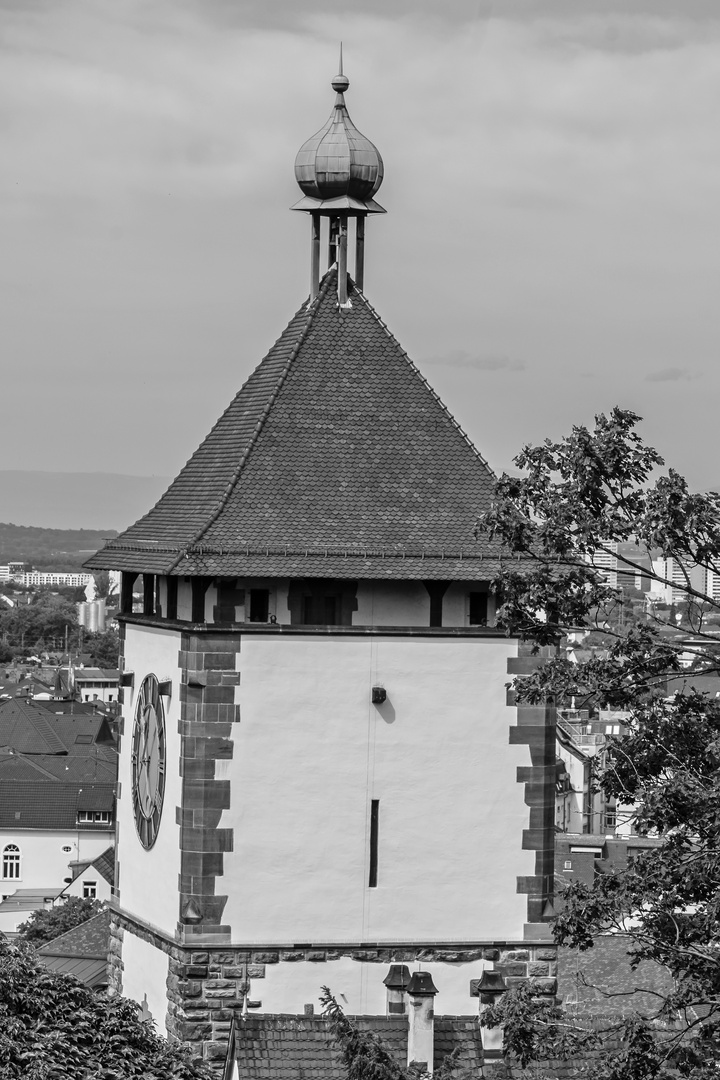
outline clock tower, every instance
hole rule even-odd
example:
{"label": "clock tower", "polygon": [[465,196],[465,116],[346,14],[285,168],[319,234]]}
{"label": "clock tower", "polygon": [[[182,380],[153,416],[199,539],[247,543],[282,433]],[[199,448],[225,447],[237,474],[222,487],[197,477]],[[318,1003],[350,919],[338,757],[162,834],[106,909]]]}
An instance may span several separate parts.
{"label": "clock tower", "polygon": [[482,971],[514,955],[516,967],[551,959],[547,925],[553,881],[554,716],[546,707],[508,706],[507,676],[531,670],[536,661],[493,625],[496,599],[490,587],[504,553],[475,536],[473,525],[492,497],[494,478],[488,466],[366,298],[364,288],[365,225],[370,216],[385,213],[375,199],[384,174],[380,152],[352,123],[344,100],[349,80],[341,73],[332,82],[335,98],[330,118],[297,154],[295,171],[310,224],[310,292],[281,334],[155,507],[88,561],[89,568],[122,571],[121,613],[123,714],[118,793],[117,873],[113,905],[112,977],[115,988],[147,1005],[161,1031],[192,1043],[206,1061],[223,1061],[232,1018],[252,1010],[277,1015],[312,1010],[324,983],[356,1014],[385,1012],[388,964],[420,961],[442,987],[446,1011],[475,1012]]}

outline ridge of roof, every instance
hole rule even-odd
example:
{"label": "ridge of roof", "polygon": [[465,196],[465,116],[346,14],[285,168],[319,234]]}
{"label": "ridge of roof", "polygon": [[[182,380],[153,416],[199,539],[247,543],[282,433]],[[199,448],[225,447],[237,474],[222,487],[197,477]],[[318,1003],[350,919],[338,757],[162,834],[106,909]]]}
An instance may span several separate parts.
{"label": "ridge of roof", "polygon": [[37,761],[33,759],[33,756],[25,754],[21,751],[13,750],[12,757],[18,760],[28,767],[38,772],[47,779],[55,781],[56,779],[51,772],[46,769]]}
{"label": "ridge of roof", "polygon": [[[190,542],[189,547],[194,547],[219,517],[235,487],[264,426],[271,409],[287,377],[289,371],[312,324],[313,317],[319,307],[332,279],[332,271],[328,270],[324,277],[317,296],[305,304],[305,321],[284,365],[277,376],[275,387],[267,401],[257,422],[244,452],[241,456],[222,494],[215,510]],[[178,566],[183,556],[181,552],[169,569],[169,573]],[[227,411],[231,408],[232,401]]]}

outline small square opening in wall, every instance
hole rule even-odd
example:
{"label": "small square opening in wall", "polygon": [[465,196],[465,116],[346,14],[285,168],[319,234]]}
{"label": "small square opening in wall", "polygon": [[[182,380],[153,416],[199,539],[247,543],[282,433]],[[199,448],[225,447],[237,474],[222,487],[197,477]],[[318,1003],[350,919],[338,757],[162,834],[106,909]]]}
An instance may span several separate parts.
{"label": "small square opening in wall", "polygon": [[83,899],[96,899],[97,895],[97,882],[94,881],[87,880],[83,882]]}

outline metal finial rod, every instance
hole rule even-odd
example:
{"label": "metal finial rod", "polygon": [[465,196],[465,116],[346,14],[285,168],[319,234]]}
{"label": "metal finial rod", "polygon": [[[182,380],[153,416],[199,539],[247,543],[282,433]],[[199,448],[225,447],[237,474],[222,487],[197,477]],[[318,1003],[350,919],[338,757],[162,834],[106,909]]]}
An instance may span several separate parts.
{"label": "metal finial rod", "polygon": [[[339,94],[343,94],[349,87],[349,81],[343,72],[343,58],[342,41],[340,44],[339,71],[331,83],[334,90]],[[338,98],[335,104],[342,104],[342,99]]]}

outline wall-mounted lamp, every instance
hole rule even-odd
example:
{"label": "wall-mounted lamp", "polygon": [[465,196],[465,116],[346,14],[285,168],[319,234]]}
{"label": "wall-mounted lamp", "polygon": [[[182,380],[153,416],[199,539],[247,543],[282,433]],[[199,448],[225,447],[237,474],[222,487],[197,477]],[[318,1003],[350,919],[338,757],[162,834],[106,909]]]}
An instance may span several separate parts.
{"label": "wall-mounted lamp", "polygon": [[181,919],[185,924],[196,925],[202,922],[203,914],[201,909],[192,897],[190,898],[184,906],[181,912]]}
{"label": "wall-mounted lamp", "polygon": [[377,705],[382,704],[386,700],[387,694],[385,688],[381,686],[372,686],[372,703]]}
{"label": "wall-mounted lamp", "polygon": [[125,687],[132,688],[134,685],[134,677],[135,679],[134,671],[130,670],[127,670],[120,673],[119,683],[121,687]]}
{"label": "wall-mounted lamp", "polygon": [[170,698],[172,691],[172,683],[171,679],[167,679],[159,681],[158,686],[158,691],[160,695],[166,697]]}

